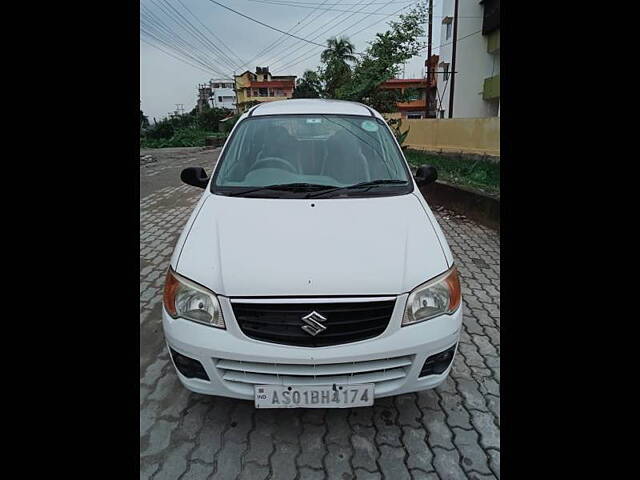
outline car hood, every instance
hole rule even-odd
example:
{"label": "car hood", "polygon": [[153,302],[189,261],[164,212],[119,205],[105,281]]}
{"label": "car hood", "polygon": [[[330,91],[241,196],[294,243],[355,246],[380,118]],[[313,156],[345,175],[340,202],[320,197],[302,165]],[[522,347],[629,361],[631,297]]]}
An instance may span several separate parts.
{"label": "car hood", "polygon": [[408,292],[421,283],[444,272],[448,267],[442,247],[424,208],[413,193],[402,196],[305,200],[285,199],[244,198],[208,195],[185,238],[175,269],[181,274],[221,295],[236,297],[255,296],[288,296],[387,295]]}

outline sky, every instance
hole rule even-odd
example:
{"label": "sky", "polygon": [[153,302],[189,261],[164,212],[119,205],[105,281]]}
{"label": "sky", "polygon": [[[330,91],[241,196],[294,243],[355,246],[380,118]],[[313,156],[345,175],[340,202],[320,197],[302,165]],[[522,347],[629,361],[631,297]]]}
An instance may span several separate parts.
{"label": "sky", "polygon": [[[306,69],[316,70],[322,48],[282,34],[225,9],[211,0],[141,0],[140,75],[141,108],[150,120],[159,120],[177,108],[175,104],[184,104],[184,111],[189,111],[196,105],[197,85],[215,78],[231,77],[246,70],[255,71],[255,66],[269,66],[273,75],[302,75]],[[363,52],[378,32],[386,31],[390,20],[397,20],[400,14],[410,10],[418,1],[400,0],[214,0],[219,3],[268,25],[323,45],[328,37],[337,35],[348,37],[355,45],[357,52]],[[424,54],[413,58],[404,66],[404,78],[423,77],[426,49]],[[433,45],[439,46],[442,0],[434,0]],[[183,50],[178,54],[161,41],[169,41],[170,45]],[[226,54],[226,59],[212,46],[216,46]],[[184,57],[187,51],[193,58]],[[168,40],[167,31],[173,36]],[[397,14],[386,16],[401,9]],[[182,59],[173,58],[169,53]],[[426,36],[420,40],[426,42]]]}

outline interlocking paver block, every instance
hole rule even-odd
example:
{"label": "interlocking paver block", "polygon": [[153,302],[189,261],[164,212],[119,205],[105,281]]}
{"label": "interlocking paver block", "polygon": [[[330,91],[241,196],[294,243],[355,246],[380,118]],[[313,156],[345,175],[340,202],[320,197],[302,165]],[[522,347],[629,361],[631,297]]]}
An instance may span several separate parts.
{"label": "interlocking paver block", "polygon": [[[154,345],[154,350],[140,357],[140,478],[194,480],[217,478],[278,479],[441,479],[500,478],[499,418],[500,412],[500,241],[497,233],[434,207],[434,212],[448,240],[460,273],[464,302],[464,323],[459,350],[449,378],[435,390],[405,394],[395,398],[377,399],[373,407],[345,410],[300,409],[292,410],[254,410],[252,402],[198,395],[184,389],[177,378],[165,347],[159,315],[163,283],[172,251],[179,235],[203,190],[178,183],[179,170],[187,165],[200,166],[210,171],[217,153],[198,149],[173,149],[173,157],[146,165],[141,171],[159,185],[140,200],[140,331],[161,337],[141,337],[141,345]],[[169,171],[175,171],[175,181],[170,185],[164,176]]]}

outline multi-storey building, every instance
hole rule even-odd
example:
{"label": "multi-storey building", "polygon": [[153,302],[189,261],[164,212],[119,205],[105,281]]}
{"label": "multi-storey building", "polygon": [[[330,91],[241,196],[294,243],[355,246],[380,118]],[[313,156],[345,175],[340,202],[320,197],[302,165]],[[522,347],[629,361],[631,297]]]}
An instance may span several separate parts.
{"label": "multi-storey building", "polygon": [[237,98],[237,107],[240,112],[244,111],[255,102],[264,102],[280,100],[291,98],[295,87],[296,76],[274,76],[270,74],[269,67],[256,67],[255,73],[247,70],[243,73],[235,76],[235,86]]}
{"label": "multi-storey building", "polygon": [[380,89],[391,90],[400,90],[404,93],[406,91],[413,92],[413,96],[406,102],[399,102],[396,106],[399,114],[389,116],[396,117],[414,119],[425,118],[427,113],[427,96],[428,78],[417,78],[415,79],[392,79],[385,82],[380,86]]}
{"label": "multi-storey building", "polygon": [[455,72],[451,72],[453,68],[452,55],[453,51],[454,13],[455,0],[443,0],[442,9],[443,18],[440,41],[442,45],[439,52],[440,60],[438,71],[438,117],[446,119],[449,115],[449,109],[452,75],[455,75],[452,117],[457,118],[488,117],[499,116],[500,108],[500,0],[458,0],[457,38],[456,49]]}
{"label": "multi-storey building", "polygon": [[235,109],[236,103],[236,96],[234,88],[234,79],[212,79],[209,83],[211,90],[211,106],[215,108],[223,108],[231,110]]}

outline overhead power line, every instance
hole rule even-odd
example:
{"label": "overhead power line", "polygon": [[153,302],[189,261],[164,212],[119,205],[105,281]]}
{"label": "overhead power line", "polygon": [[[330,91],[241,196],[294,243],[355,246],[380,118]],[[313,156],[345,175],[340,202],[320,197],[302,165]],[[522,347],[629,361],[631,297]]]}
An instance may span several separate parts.
{"label": "overhead power line", "polygon": [[[282,3],[286,1],[286,3],[306,5],[319,5],[318,2],[303,2],[292,0],[249,0],[247,1],[262,3]],[[351,6],[358,5],[362,2],[350,3],[339,2],[339,3],[324,4],[328,6],[345,5]],[[402,0],[395,2],[392,0],[392,3],[400,4],[403,3],[408,3],[409,0]],[[379,5],[385,3],[389,2],[370,2],[370,5]]]}
{"label": "overhead power line", "polygon": [[[250,60],[244,64],[243,63],[243,68],[250,65],[253,61],[261,57],[265,53],[271,49],[284,43],[291,37],[286,36],[288,35],[281,34],[276,40],[272,42],[264,48]],[[299,21],[293,26],[288,30],[288,33],[296,33],[305,27],[310,25],[325,13],[321,13],[314,18],[306,25],[301,25],[315,12],[315,8],[301,20]],[[325,4],[328,0],[325,0]]]}
{"label": "overhead power line", "polygon": [[[162,39],[167,47],[178,50],[190,57],[196,57],[210,69],[216,71],[221,68],[218,64],[225,64],[215,56],[213,56],[209,45],[182,24],[179,19],[163,6],[159,5],[154,3],[166,17],[167,21],[172,22],[184,30],[187,36],[184,38],[157,14],[142,3],[141,20],[141,27],[143,31],[145,27],[149,31]],[[205,45],[203,49],[200,45]]]}
{"label": "overhead power line", "polygon": [[[169,10],[153,2],[167,18],[161,18],[158,14],[141,3],[141,33],[146,34],[149,44],[159,43],[171,50],[177,55],[190,60],[219,75],[229,76],[220,72],[219,59],[212,55],[209,45],[191,31]],[[173,22],[186,32],[187,36],[183,38],[177,31],[170,26],[169,22]],[[204,45],[204,49],[200,46]]]}
{"label": "overhead power line", "polygon": [[[332,8],[323,8],[319,5],[314,7],[313,4],[303,4],[291,3],[286,1],[282,1],[256,0],[250,0],[250,1],[272,5],[286,6],[290,7],[311,9],[310,8],[323,10],[331,12],[348,13],[359,13],[358,11],[352,10],[347,10]],[[363,13],[369,13],[372,15],[386,15],[386,13],[368,12],[360,12]],[[401,3],[412,3],[416,0],[406,0]],[[374,3],[370,3],[367,5],[374,5]]]}
{"label": "overhead power line", "polygon": [[[387,18],[394,15],[398,14],[402,11],[410,7],[411,5],[406,6],[391,13],[387,17],[380,19],[373,23],[359,30],[351,35],[351,39],[357,35],[362,32],[383,21]],[[316,51],[314,53],[293,63],[289,63],[281,68],[290,68],[317,55],[318,51],[317,49],[313,49]]]}
{"label": "overhead power line", "polygon": [[243,61],[240,56],[236,53],[216,34],[212,31],[195,15],[193,13],[181,0],[177,0],[190,15],[212,35],[215,39],[219,41],[222,46],[225,47],[231,56],[231,58],[237,58],[240,62],[244,62]]}
{"label": "overhead power line", "polygon": [[[455,43],[459,42],[459,41],[477,34],[482,32],[482,30],[479,30],[458,38],[455,42]],[[449,41],[451,42],[444,43],[432,48],[437,49],[454,43],[454,41]],[[419,49],[421,53],[426,47],[422,49]]]}
{"label": "overhead power line", "polygon": [[183,59],[187,63],[196,63],[206,70],[217,74],[221,74],[215,70],[216,69],[196,56],[190,53],[181,47],[178,47],[162,38],[156,34],[147,30],[143,27],[140,32],[147,37],[147,43],[158,48],[160,51],[165,51],[157,45],[159,44],[174,52],[173,56],[177,56]]}
{"label": "overhead power line", "polygon": [[212,73],[210,70],[200,67],[193,63],[183,58],[179,57],[160,47],[142,38],[140,40],[150,46],[170,56],[179,61],[189,65],[204,72],[209,74]]}
{"label": "overhead power line", "polygon": [[[289,68],[317,54],[317,49],[313,48],[302,53],[284,65],[280,65],[280,69]],[[333,36],[343,36],[352,28],[363,21],[371,15],[366,15],[366,16],[349,25],[349,26]],[[409,4],[393,12],[373,23],[366,29],[405,9],[410,7],[413,4]],[[393,2],[390,1],[377,9],[381,10]],[[349,35],[353,37],[364,30],[364,28]],[[301,58],[311,52],[314,51],[309,57]],[[325,32],[321,32],[316,38],[326,33]],[[343,21],[354,15],[353,14],[346,17]],[[361,53],[356,53],[359,55],[364,55]],[[291,55],[288,55],[283,58],[286,58]],[[337,26],[341,22],[333,26]],[[326,49],[326,46],[322,47]],[[299,59],[301,61],[295,61]]]}
{"label": "overhead power line", "polygon": [[[355,12],[346,17],[338,16],[331,17],[328,21],[307,33],[307,37],[315,33],[320,31],[321,33],[312,38],[312,41],[322,36],[322,32],[329,32],[333,28],[339,24],[347,20],[351,17],[355,15]],[[291,49],[295,44],[289,46],[288,50],[283,50],[276,52],[272,52],[268,64],[272,61],[276,63],[283,61],[304,47],[305,45],[301,44],[298,48]],[[360,0],[360,4],[361,4],[367,0]],[[325,14],[326,12],[320,14],[318,17]],[[364,9],[364,5],[360,6]],[[327,48],[324,45],[323,48]]]}
{"label": "overhead power line", "polygon": [[209,0],[209,1],[218,5],[230,11],[261,25],[265,27],[279,32],[305,42],[316,45],[316,46],[320,46],[324,47],[324,45],[320,44],[292,34],[279,29],[249,16],[235,10],[220,3],[215,0]]}
{"label": "overhead power line", "polygon": [[[198,42],[204,46],[206,52],[232,69],[237,68],[237,66],[233,60],[227,55],[186,18],[172,5],[166,0],[161,0],[166,6],[164,8],[153,0],[150,0],[156,5],[164,11],[178,25],[195,38]],[[214,55],[212,49],[219,53]]]}
{"label": "overhead power line", "polygon": [[[339,6],[352,5],[359,5],[357,4],[347,4],[343,3],[325,4],[310,3],[292,2],[288,0],[248,0],[248,1],[272,5],[287,6],[297,8],[318,8],[321,6],[330,6],[335,5]],[[325,10],[330,12],[349,13],[354,12],[354,10],[346,10],[331,8],[321,8],[321,10]],[[473,19],[484,18],[481,16],[458,16],[458,19],[466,18]],[[416,0],[404,0],[400,2],[391,2],[395,4],[412,3]],[[432,18],[447,18],[451,16],[437,15],[432,15]],[[361,13],[370,13],[373,15],[386,15],[386,13],[366,12]],[[375,3],[369,3],[369,5],[378,5],[386,2],[377,2]]]}
{"label": "overhead power line", "polygon": [[[310,33],[314,33],[320,30],[319,34],[312,38],[312,41],[322,36],[334,36],[341,35],[354,25],[368,17],[369,14],[359,20],[336,35],[334,34],[329,35],[329,31],[361,12],[357,11],[343,18],[339,16],[333,18],[320,27],[319,27]],[[295,53],[304,48],[304,45],[300,45],[299,47],[289,52],[283,57],[279,59],[276,59],[275,63],[284,63],[285,59],[290,58]],[[362,10],[368,6],[372,1],[365,4],[362,4],[360,10]],[[313,48],[299,55],[296,59],[315,49]],[[376,10],[377,11],[382,9],[392,2],[388,1],[389,2]],[[361,55],[361,53],[353,51],[355,55]],[[323,44],[321,48],[326,48],[326,44]],[[332,23],[334,25],[327,26]],[[339,19],[337,23],[334,22]],[[280,68],[285,68],[281,66]]]}

